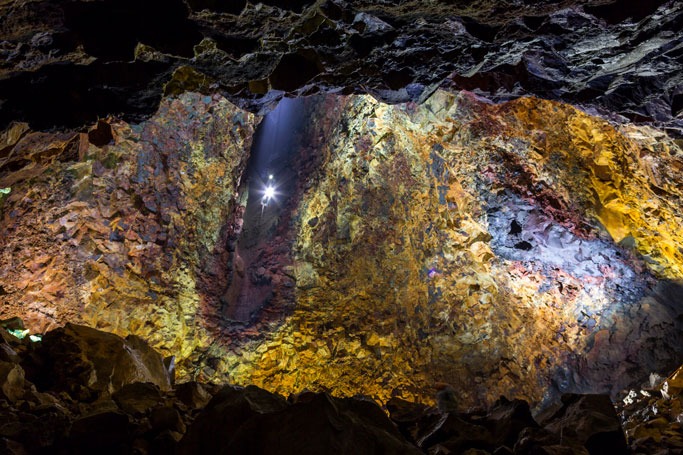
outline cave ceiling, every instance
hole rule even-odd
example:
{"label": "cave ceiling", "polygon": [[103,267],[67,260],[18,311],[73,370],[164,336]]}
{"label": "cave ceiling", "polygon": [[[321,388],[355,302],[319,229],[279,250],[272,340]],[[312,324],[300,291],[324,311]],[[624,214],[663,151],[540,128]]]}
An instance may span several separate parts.
{"label": "cave ceiling", "polygon": [[300,96],[318,93],[367,93],[384,102],[424,101],[437,87],[470,91],[497,102],[528,95],[567,102],[614,120],[654,124],[679,137],[683,131],[683,81],[683,3],[675,1],[612,1],[608,0],[540,1],[342,1],[270,0],[262,2],[199,0],[99,0],[93,1],[1,0],[0,13],[0,128],[15,120],[31,122],[32,128],[75,127],[112,113],[137,122],[155,112],[162,96],[187,91],[218,92],[237,105],[252,112],[267,112],[283,95]]}

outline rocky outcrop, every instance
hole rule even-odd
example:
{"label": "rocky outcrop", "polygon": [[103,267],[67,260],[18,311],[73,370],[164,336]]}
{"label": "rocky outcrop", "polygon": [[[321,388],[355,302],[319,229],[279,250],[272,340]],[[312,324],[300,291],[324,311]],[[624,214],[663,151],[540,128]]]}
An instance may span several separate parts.
{"label": "rocky outcrop", "polygon": [[[183,454],[206,453],[247,453],[316,454],[320,453],[363,454],[385,453],[390,454],[420,454],[419,450],[405,441],[384,412],[373,401],[356,398],[338,399],[325,394],[307,394],[297,397],[296,403],[290,404],[282,398],[252,386],[242,389],[228,386],[220,390],[197,418],[180,444],[178,453]],[[221,438],[211,437],[221,433]]]}
{"label": "rocky outcrop", "polygon": [[[162,390],[169,390],[172,382],[171,374],[162,357],[140,338],[130,334],[126,339],[87,327],[72,324],[68,324],[63,328],[46,333],[43,346],[36,352],[37,362],[34,373],[35,379],[44,389],[56,391],[66,391],[82,400],[86,400],[103,392],[113,393],[132,383],[140,382],[153,384]],[[73,389],[84,385],[84,389]]]}
{"label": "rocky outcrop", "polygon": [[[292,257],[297,303],[293,314],[274,332],[245,352],[221,358],[233,381],[255,384],[280,393],[320,388],[351,396],[361,391],[384,402],[393,396],[430,402],[436,383],[448,382],[461,391],[460,408],[484,401],[490,405],[507,390],[536,404],[567,392],[615,393],[649,371],[675,367],[683,346],[679,326],[682,264],[678,209],[681,151],[676,142],[652,130],[627,127],[620,129],[566,105],[526,98],[495,107],[465,92],[456,97],[439,91],[422,105],[389,106],[363,96],[322,102],[326,120],[310,125],[310,146],[324,157],[294,211],[299,217]],[[327,134],[330,116],[334,130]]]}
{"label": "rocky outcrop", "polygon": [[611,401],[606,395],[564,395],[562,399],[562,407],[547,419],[543,421],[544,429],[553,433],[559,434],[568,441],[576,441],[585,447],[590,454],[611,453],[628,453],[625,436]]}
{"label": "rocky outcrop", "polygon": [[1,136],[0,185],[8,194],[0,213],[2,241],[0,283],[1,314],[23,317],[31,333],[42,333],[71,321],[109,329],[124,336],[134,334],[145,337],[168,354],[177,353],[180,362],[195,354],[193,349],[211,344],[211,316],[219,310],[207,300],[219,298],[232,264],[227,240],[232,234],[236,196],[253,135],[255,118],[222,99],[194,94],[163,102],[157,115],[142,125],[131,125],[110,119],[102,119],[86,133],[66,132],[54,135],[29,131],[25,124],[15,124]]}
{"label": "rocky outcrop", "polygon": [[635,453],[674,453],[683,450],[683,438],[681,416],[683,409],[683,397],[681,393],[683,389],[683,366],[666,378],[654,372],[636,388],[624,391],[620,394],[616,404],[630,446]]}
{"label": "rocky outcrop", "polygon": [[498,101],[529,95],[579,104],[616,119],[657,124],[681,135],[681,53],[683,7],[676,1],[639,2],[614,0],[437,2],[406,0],[399,2],[377,2],[361,0],[271,1],[266,2],[187,0],[133,2],[129,0],[67,1],[11,0],[0,4],[0,94],[0,128],[13,120],[27,121],[37,130],[57,126],[80,126],[111,114],[125,113],[132,120],[154,113],[163,94],[179,94],[187,90],[221,94],[250,111],[266,110],[284,93],[300,96],[318,93],[369,93],[385,102],[423,101],[439,86],[471,90]]}
{"label": "rocky outcrop", "polygon": [[[565,395],[540,426],[531,415],[528,402],[501,398],[489,409],[480,408],[464,412],[449,412],[395,398],[387,406],[388,414],[368,397],[338,398],[325,393],[307,392],[285,398],[253,386],[245,387],[205,385],[194,382],[183,383],[170,388],[147,382],[135,382],[158,364],[147,356],[138,363],[139,372],[128,376],[129,381],[111,394],[111,389],[100,389],[95,397],[85,397],[80,391],[92,386],[91,375],[70,375],[67,388],[55,389],[56,378],[66,378],[76,364],[86,366],[79,352],[64,349],[53,371],[55,380],[47,390],[38,379],[46,372],[29,369],[40,359],[47,360],[66,343],[64,330],[49,332],[37,346],[16,338],[1,329],[2,344],[23,353],[13,367],[19,371],[29,367],[27,379],[20,385],[0,376],[0,388],[13,387],[16,396],[0,395],[0,446],[4,453],[92,453],[193,454],[197,453],[302,454],[336,453],[341,454],[387,454],[508,453],[521,454],[554,453],[579,454],[626,453],[625,439],[609,397],[593,395]],[[91,352],[111,351],[112,339],[123,340],[111,334],[84,327],[68,327],[69,343],[88,347]],[[113,355],[110,362],[110,369],[132,371],[126,357]],[[139,341],[138,349],[151,353],[151,347]]]}
{"label": "rocky outcrop", "polygon": [[[72,321],[146,338],[166,356],[176,355],[177,377],[256,386],[285,395],[306,390],[329,391],[338,396],[368,395],[383,403],[394,396],[432,404],[436,383],[445,382],[462,392],[453,409],[493,402],[506,393],[537,405],[566,393],[615,393],[647,373],[676,367],[683,347],[680,298],[683,273],[680,203],[683,154],[678,143],[660,131],[630,125],[619,128],[567,105],[528,98],[494,106],[465,91],[457,96],[439,90],[423,104],[385,105],[369,97],[317,97],[301,103],[307,121],[293,132],[291,160],[281,176],[292,183],[286,195],[262,213],[257,187],[249,210],[245,209],[244,170],[255,119],[223,99],[191,94],[166,99],[157,115],[139,126],[103,119],[87,133],[37,133],[18,123],[5,132],[0,187],[10,191],[3,205],[0,232],[7,245],[0,253],[0,280],[3,317],[22,316],[34,334]],[[242,240],[245,212],[263,233]],[[230,293],[232,280],[242,280],[241,291]],[[245,298],[245,307],[230,297]]]}

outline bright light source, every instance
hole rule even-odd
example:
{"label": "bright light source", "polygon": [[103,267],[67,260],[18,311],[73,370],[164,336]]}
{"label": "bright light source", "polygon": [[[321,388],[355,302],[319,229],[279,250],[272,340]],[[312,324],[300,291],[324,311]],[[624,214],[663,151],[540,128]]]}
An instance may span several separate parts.
{"label": "bright light source", "polygon": [[17,338],[22,339],[26,337],[29,333],[29,330],[17,329],[8,329],[7,331],[11,334]]}
{"label": "bright light source", "polygon": [[275,188],[269,185],[269,186],[266,187],[264,193],[264,198],[265,200],[269,200],[273,198],[275,194]]}
{"label": "bright light source", "polygon": [[268,178],[270,179],[268,180],[272,180],[273,179],[273,175],[271,173]]}

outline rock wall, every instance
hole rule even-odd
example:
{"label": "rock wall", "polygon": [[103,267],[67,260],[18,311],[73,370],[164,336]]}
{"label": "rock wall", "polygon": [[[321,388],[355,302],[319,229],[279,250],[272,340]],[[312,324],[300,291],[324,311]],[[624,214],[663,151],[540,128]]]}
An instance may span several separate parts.
{"label": "rock wall", "polygon": [[256,119],[221,98],[187,94],[164,102],[155,116],[140,126],[102,119],[89,133],[42,133],[26,131],[25,125],[16,124],[3,135],[0,187],[10,189],[1,214],[0,290],[3,315],[22,316],[31,332],[44,332],[66,322],[78,322],[117,333],[140,335],[167,354],[186,360],[197,347],[212,343],[204,321],[208,318],[200,299],[208,277],[225,277],[230,262],[225,240],[230,231],[239,179],[247,159]]}
{"label": "rock wall", "polygon": [[281,394],[320,389],[344,396],[363,393],[384,402],[393,396],[430,403],[438,383],[450,383],[458,392],[461,407],[493,402],[502,394],[539,404],[561,392],[616,392],[648,372],[678,366],[683,348],[681,333],[683,261],[680,206],[683,153],[680,144],[656,129],[626,125],[618,128],[567,105],[528,98],[494,106],[469,94],[438,91],[423,104],[385,105],[368,96],[309,98],[305,108],[310,121],[297,133],[298,163],[296,189],[280,204],[273,228],[251,253],[243,278],[270,287],[273,297],[243,322],[229,321],[222,309],[235,258],[230,246],[239,232],[244,211],[237,193],[257,120],[220,98],[188,94],[165,100],[155,117],[138,125],[103,120],[88,133],[32,133],[20,124],[5,132],[0,165],[0,188],[11,188],[2,208],[0,274],[2,317],[21,315],[35,332],[72,320],[123,334],[139,334],[165,353],[177,355],[181,377],[256,385]]}
{"label": "rock wall", "polygon": [[565,105],[528,98],[498,106],[482,103],[471,95],[439,92],[423,105],[386,106],[368,97],[338,99],[339,121],[326,141],[317,146],[325,158],[299,203],[292,273],[297,285],[296,310],[281,328],[236,356],[223,359],[231,380],[282,392],[312,388],[347,395],[363,392],[385,401],[392,395],[429,401],[438,382],[454,384],[464,405],[494,401],[500,394],[511,393],[537,403],[557,393],[569,391],[616,392],[651,368],[674,368],[683,346],[680,332],[682,255],[678,211],[682,156],[680,147],[658,131],[628,127],[618,131],[607,123]]}

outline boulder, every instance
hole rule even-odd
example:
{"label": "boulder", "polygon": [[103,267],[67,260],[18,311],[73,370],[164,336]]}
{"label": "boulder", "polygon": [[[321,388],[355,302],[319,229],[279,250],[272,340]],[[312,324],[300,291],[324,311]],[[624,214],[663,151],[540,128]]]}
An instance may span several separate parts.
{"label": "boulder", "polygon": [[171,431],[180,434],[184,434],[186,431],[186,426],[178,410],[173,407],[165,406],[161,406],[153,409],[150,415],[150,424],[153,431],[163,432],[164,431]]}
{"label": "boulder", "polygon": [[[287,403],[284,398],[253,386],[242,388],[231,386],[225,386],[212,398],[190,427],[182,441],[179,450],[180,454],[209,453],[217,453],[223,445],[227,444],[239,428],[243,424],[256,415],[279,411],[287,407]],[[212,437],[217,434],[221,434],[221,438]]]}
{"label": "boulder", "polygon": [[412,443],[416,444],[419,439],[424,436],[425,432],[436,424],[441,419],[441,414],[433,408],[422,404],[410,402],[396,397],[394,397],[386,403],[386,407],[389,412],[390,418],[396,425],[403,436]]}
{"label": "boulder", "polygon": [[553,455],[588,455],[587,450],[577,442],[563,438],[563,435],[553,433],[543,428],[531,427],[526,427],[520,434],[518,440],[514,446],[513,451],[514,454],[530,454]]}
{"label": "boulder", "polygon": [[520,433],[526,428],[537,428],[539,425],[532,417],[529,405],[526,401],[516,399],[511,401],[502,396],[494,405],[485,418],[485,424],[491,431],[495,439],[496,445],[501,446],[513,447],[517,441]]}
{"label": "boulder", "polygon": [[128,414],[138,415],[145,414],[158,404],[161,400],[161,394],[159,389],[156,385],[149,383],[139,383],[127,384],[112,394],[112,398],[119,408]]}
{"label": "boulder", "polygon": [[539,426],[532,417],[528,403],[522,400],[511,401],[501,397],[488,412],[457,414],[453,412],[440,412],[430,407],[394,398],[386,404],[391,418],[408,440],[433,453],[456,453],[483,450],[505,453],[514,447],[522,431],[527,428],[538,428]]}
{"label": "boulder", "polygon": [[9,440],[10,439],[0,437],[0,453],[3,453],[7,455],[27,455],[28,453],[22,444],[15,441]]}
{"label": "boulder", "polygon": [[131,431],[129,417],[123,413],[107,411],[82,417],[74,421],[71,428],[69,436],[69,444],[74,452],[79,453],[89,453],[102,451],[105,453],[128,453],[129,441]]}
{"label": "boulder", "polygon": [[70,427],[71,423],[70,415],[62,406],[54,405],[38,406],[30,408],[25,405],[21,407],[31,409],[17,414],[17,422],[21,427],[13,439],[21,443],[28,453],[55,453],[55,448],[59,446],[63,441]]}
{"label": "boulder", "polygon": [[169,430],[164,430],[151,440],[149,444],[149,449],[148,453],[151,455],[164,455],[176,453],[177,446],[183,435],[180,433]]}
{"label": "boulder", "polygon": [[193,381],[180,384],[175,387],[175,396],[186,406],[191,409],[196,409],[204,407],[212,398],[211,394],[208,393],[203,385]]}
{"label": "boulder", "polygon": [[[190,427],[179,448],[179,454],[209,453],[292,454],[317,454],[324,453],[347,454],[418,454],[422,452],[407,442],[395,426],[377,404],[367,399],[359,398],[333,398],[326,394],[307,394],[291,405],[281,397],[254,387],[242,389],[226,387],[219,391]],[[220,433],[220,438],[212,437]]]}
{"label": "boulder", "polygon": [[24,394],[24,388],[25,384],[24,371],[18,364],[4,361],[0,361],[0,397],[8,400],[11,402],[15,402],[22,398]]}
{"label": "boulder", "polygon": [[310,400],[294,404],[287,408],[279,411],[255,416],[243,424],[235,433],[231,440],[223,444],[219,453],[225,454],[234,453],[297,455],[311,455],[325,453],[356,455],[387,454],[399,454],[403,455],[420,454],[420,450],[406,441],[378,405],[369,400],[356,398],[334,398],[326,394],[318,394]]}
{"label": "boulder", "polygon": [[592,395],[564,394],[562,398],[563,406],[551,417],[543,423],[544,428],[566,440],[573,440],[584,446],[590,454],[624,454],[628,453],[626,441],[620,422],[609,396],[605,395]]}
{"label": "boulder", "polygon": [[93,399],[102,393],[113,393],[128,384],[139,382],[153,383],[165,392],[171,389],[170,375],[164,365],[162,356],[151,348],[140,337],[129,336],[125,339],[117,335],[74,324],[67,324],[66,326],[47,333],[37,354],[39,366],[36,370],[34,382],[49,390],[65,391],[80,399]]}
{"label": "boulder", "polygon": [[16,351],[8,344],[0,341],[0,361],[7,362],[15,363],[19,363],[20,358]]}
{"label": "boulder", "polygon": [[423,450],[427,450],[438,453],[460,453],[468,449],[481,449],[491,451],[496,449],[493,434],[484,426],[470,422],[459,416],[454,413],[443,414],[440,420],[427,431],[425,435],[418,440],[418,444]]}

